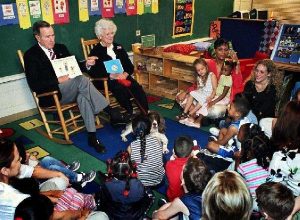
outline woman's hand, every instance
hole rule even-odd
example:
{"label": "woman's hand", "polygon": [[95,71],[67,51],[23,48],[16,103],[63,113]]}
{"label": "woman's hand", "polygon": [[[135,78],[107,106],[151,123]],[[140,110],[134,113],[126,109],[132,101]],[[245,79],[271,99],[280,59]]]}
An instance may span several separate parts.
{"label": "woman's hand", "polygon": [[234,62],[238,62],[237,52],[233,51],[235,50],[230,50],[229,55]]}
{"label": "woman's hand", "polygon": [[96,61],[98,58],[97,56],[91,56],[87,58],[86,63],[86,67],[88,68],[94,65],[95,65]]}
{"label": "woman's hand", "polygon": [[129,74],[126,72],[121,73],[123,74],[117,74],[119,75],[118,79],[126,79],[127,78]]}
{"label": "woman's hand", "polygon": [[110,76],[110,79],[126,79],[127,78],[129,74],[126,72],[124,72],[120,74],[118,73],[112,74],[111,72]]}

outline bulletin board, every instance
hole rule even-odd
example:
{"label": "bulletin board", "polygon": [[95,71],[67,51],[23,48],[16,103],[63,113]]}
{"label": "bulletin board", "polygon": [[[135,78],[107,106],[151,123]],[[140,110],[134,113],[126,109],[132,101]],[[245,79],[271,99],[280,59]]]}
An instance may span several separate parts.
{"label": "bulletin board", "polygon": [[173,29],[173,38],[191,35],[193,34],[194,13],[194,0],[174,0],[174,10]]}
{"label": "bulletin board", "polygon": [[274,48],[272,52],[271,59],[276,62],[290,63],[293,64],[300,64],[300,25],[288,24],[283,24],[281,27],[279,35],[276,41],[275,47]]}

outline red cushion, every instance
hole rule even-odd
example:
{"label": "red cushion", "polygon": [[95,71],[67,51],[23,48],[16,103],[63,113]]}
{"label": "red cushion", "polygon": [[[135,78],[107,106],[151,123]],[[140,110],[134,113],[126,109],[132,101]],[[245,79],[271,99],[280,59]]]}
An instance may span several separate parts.
{"label": "red cushion", "polygon": [[165,48],[164,49],[163,51],[166,52],[171,52],[180,53],[186,55],[190,54],[191,52],[196,50],[196,47],[194,45],[190,44],[176,44]]}

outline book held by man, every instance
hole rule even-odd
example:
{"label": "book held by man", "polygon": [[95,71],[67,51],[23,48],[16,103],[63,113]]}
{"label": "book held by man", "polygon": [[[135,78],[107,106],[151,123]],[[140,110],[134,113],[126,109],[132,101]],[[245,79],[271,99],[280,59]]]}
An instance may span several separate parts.
{"label": "book held by man", "polygon": [[124,70],[121,63],[119,59],[115,59],[113,60],[105,61],[103,62],[105,66],[107,73],[112,74],[116,74],[123,73],[124,71]]}
{"label": "book held by man", "polygon": [[58,59],[51,60],[51,63],[55,72],[56,76],[59,77],[68,75],[69,78],[74,78],[77,76],[82,75],[82,73],[76,59],[75,60],[75,56],[71,56],[67,57]]}

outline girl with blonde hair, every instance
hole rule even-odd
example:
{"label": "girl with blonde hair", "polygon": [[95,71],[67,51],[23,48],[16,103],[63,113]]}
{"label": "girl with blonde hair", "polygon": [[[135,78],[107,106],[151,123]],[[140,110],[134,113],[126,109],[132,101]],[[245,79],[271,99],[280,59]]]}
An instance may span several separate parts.
{"label": "girl with blonde hair", "polygon": [[207,185],[203,193],[202,210],[202,219],[207,220],[249,220],[252,210],[252,198],[246,184],[242,178],[237,172],[231,171],[225,170],[225,171],[217,173],[212,178]]}

